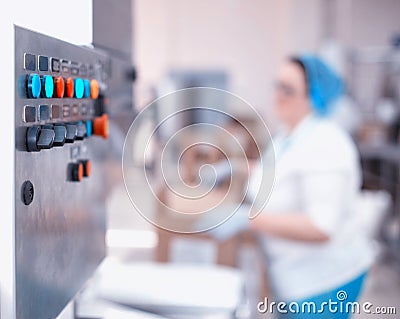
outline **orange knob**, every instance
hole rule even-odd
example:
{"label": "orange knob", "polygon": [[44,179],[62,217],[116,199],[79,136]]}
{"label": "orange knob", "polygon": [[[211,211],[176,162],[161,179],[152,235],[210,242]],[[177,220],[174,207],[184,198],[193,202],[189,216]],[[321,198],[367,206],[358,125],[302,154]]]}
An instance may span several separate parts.
{"label": "orange knob", "polygon": [[73,97],[74,93],[74,82],[72,78],[70,77],[68,77],[65,82],[66,93],[66,97],[71,98]]}
{"label": "orange knob", "polygon": [[83,176],[85,177],[89,177],[91,174],[91,161],[89,160],[82,160],[81,162],[83,166]]}
{"label": "orange knob", "polygon": [[54,78],[54,92],[53,94],[55,98],[62,98],[64,95],[64,87],[65,89],[64,79],[60,76],[58,76]]}
{"label": "orange knob", "polygon": [[71,176],[71,180],[75,182],[79,182],[82,181],[84,174],[84,168],[82,163],[73,163],[72,166]]}
{"label": "orange knob", "polygon": [[107,139],[109,134],[109,123],[107,114],[103,114],[102,116],[98,117],[96,117],[93,121],[93,132],[94,134],[102,137],[105,139]]}
{"label": "orange knob", "polygon": [[78,170],[78,178],[80,182],[83,178],[84,171],[83,166],[80,162]]}
{"label": "orange knob", "polygon": [[99,95],[99,85],[97,80],[93,79],[90,82],[90,95],[92,99],[97,99]]}

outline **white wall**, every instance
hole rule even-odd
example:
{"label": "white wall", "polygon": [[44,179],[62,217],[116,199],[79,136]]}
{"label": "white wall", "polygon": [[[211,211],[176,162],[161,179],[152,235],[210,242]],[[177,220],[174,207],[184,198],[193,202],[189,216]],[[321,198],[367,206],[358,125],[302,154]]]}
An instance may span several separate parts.
{"label": "white wall", "polygon": [[[390,35],[395,31],[400,32],[400,1],[395,0],[238,0],[135,0],[135,18],[134,22],[135,60],[139,70],[138,92],[139,104],[143,104],[147,100],[140,99],[148,85],[157,85],[170,69],[213,69],[226,70],[230,77],[229,90],[247,100],[264,114],[271,104],[271,84],[278,66],[284,57],[292,53],[317,50],[329,29],[337,43],[347,49],[371,46],[380,46],[389,44]],[[327,25],[331,20],[333,25]],[[327,11],[325,7],[330,3]]]}
{"label": "white wall", "polygon": [[[351,13],[350,17],[351,19],[350,23],[345,23],[348,27],[340,33],[346,39],[343,39],[346,45],[352,47],[357,47],[386,46],[390,43],[391,35],[395,32],[400,33],[400,1],[396,0],[352,0],[350,5],[348,5]],[[345,2],[348,0],[336,0],[339,2]],[[340,14],[346,14],[344,11]]]}
{"label": "white wall", "polygon": [[158,84],[164,75],[171,69],[184,69],[197,70],[212,69],[225,70],[230,77],[229,90],[247,100],[263,113],[270,104],[271,86],[277,67],[285,55],[300,49],[313,50],[320,38],[319,0],[310,0],[302,2],[301,10],[294,0],[269,1],[261,0],[204,0],[200,1],[190,0],[135,0],[135,61],[139,71],[139,89],[150,84]]}
{"label": "white wall", "polygon": [[12,18],[14,23],[23,27],[76,44],[85,45],[92,43],[92,0],[70,0],[66,2],[59,0],[42,0],[38,1],[22,0],[7,1],[7,6],[9,6],[13,16]]}

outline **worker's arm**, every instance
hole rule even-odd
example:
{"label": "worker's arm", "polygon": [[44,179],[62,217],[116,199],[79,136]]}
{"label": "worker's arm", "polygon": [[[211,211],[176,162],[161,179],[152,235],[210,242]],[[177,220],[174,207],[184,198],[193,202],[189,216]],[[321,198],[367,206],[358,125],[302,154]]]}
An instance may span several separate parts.
{"label": "worker's arm", "polygon": [[323,242],[329,240],[329,235],[318,229],[312,222],[307,214],[299,213],[275,214],[264,213],[258,216],[250,222],[250,229],[268,235],[293,240],[317,242]]}
{"label": "worker's arm", "polygon": [[346,218],[346,211],[348,211],[351,204],[351,194],[354,192],[351,180],[346,173],[339,171],[327,171],[315,172],[303,175],[299,182],[299,191],[302,198],[302,211],[283,211],[277,214],[265,211],[251,221],[249,226],[255,231],[272,236],[288,239],[312,242],[323,242],[328,240],[340,229],[342,224]]}
{"label": "worker's arm", "polygon": [[[265,211],[257,216],[258,210],[250,212],[249,204],[244,204],[223,224],[215,228],[212,232],[214,236],[220,240],[224,240],[235,235],[239,232],[249,228],[257,232],[271,236],[287,239],[308,242],[327,242],[341,227],[343,222],[346,218],[346,208],[350,203],[347,197],[347,193],[351,194],[351,188],[346,187],[346,183],[351,184],[344,175],[333,172],[321,174],[309,174],[302,179],[299,189],[301,193],[303,205],[302,211],[292,211],[275,213],[268,210],[268,204]],[[256,216],[255,218],[249,221],[247,216]],[[225,214],[227,210],[232,212],[236,211],[225,208]]]}

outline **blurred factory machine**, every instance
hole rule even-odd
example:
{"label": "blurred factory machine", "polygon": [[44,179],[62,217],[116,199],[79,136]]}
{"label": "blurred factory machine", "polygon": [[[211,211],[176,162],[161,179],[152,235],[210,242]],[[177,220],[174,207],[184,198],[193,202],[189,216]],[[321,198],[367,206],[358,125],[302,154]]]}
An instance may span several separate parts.
{"label": "blurred factory machine", "polygon": [[[134,117],[132,90],[135,73],[131,59],[132,42],[131,37],[131,0],[120,1],[117,7],[110,1],[96,0],[89,6],[93,13],[93,46],[79,46],[30,30],[29,21],[21,27],[16,25],[6,25],[4,43],[13,45],[3,49],[14,64],[9,77],[14,79],[9,91],[4,85],[4,98],[15,101],[10,105],[4,105],[3,121],[13,131],[12,135],[2,134],[2,146],[13,140],[13,149],[3,149],[5,170],[2,190],[13,188],[11,197],[6,196],[7,190],[2,193],[1,250],[0,289],[1,303],[0,319],[26,319],[30,318],[51,319],[57,318],[91,276],[105,256],[106,207],[105,202],[113,187],[123,180],[111,175],[113,165],[119,168],[125,131]],[[79,30],[79,21],[72,21]],[[23,12],[26,8],[22,7],[14,10]],[[12,183],[6,178],[12,174]],[[71,31],[77,31],[72,23]],[[65,11],[65,19],[70,19]],[[44,10],[43,17],[49,13]]]}

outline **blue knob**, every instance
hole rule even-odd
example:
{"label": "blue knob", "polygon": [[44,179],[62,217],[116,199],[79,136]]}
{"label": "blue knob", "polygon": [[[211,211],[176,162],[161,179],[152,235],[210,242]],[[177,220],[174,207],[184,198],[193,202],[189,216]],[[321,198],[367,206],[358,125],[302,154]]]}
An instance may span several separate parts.
{"label": "blue knob", "polygon": [[83,97],[84,91],[84,83],[82,79],[78,78],[77,77],[74,81],[75,93],[75,97],[80,99],[81,98]]}
{"label": "blue knob", "polygon": [[90,81],[86,79],[84,81],[83,79],[84,87],[84,96],[85,98],[89,98],[90,96]]}
{"label": "blue knob", "polygon": [[88,120],[90,121],[86,121],[86,136],[89,137],[92,135],[92,121]]}
{"label": "blue knob", "polygon": [[40,78],[38,74],[31,74],[28,76],[27,83],[27,94],[29,98],[37,98],[40,96],[41,90],[41,83]]}
{"label": "blue knob", "polygon": [[41,96],[45,98],[50,98],[53,96],[54,88],[54,84],[52,76],[48,75],[46,75],[42,77],[41,89],[42,88]]}

